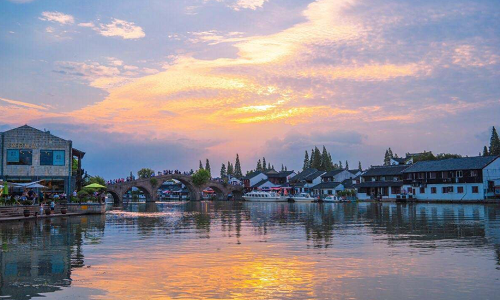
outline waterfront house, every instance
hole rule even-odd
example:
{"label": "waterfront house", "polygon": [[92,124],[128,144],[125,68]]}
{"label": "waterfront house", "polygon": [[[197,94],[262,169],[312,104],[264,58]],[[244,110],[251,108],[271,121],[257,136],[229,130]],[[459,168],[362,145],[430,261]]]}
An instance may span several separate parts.
{"label": "waterfront house", "polygon": [[255,185],[263,180],[267,180],[268,179],[267,175],[263,172],[259,171],[249,172],[245,177],[242,178],[243,184],[246,190],[249,191],[253,190],[253,186],[255,186]]}
{"label": "waterfront house", "polygon": [[500,158],[495,156],[480,156],[476,157],[453,158],[449,159],[432,161],[420,161],[410,166],[403,171],[404,175],[404,188],[418,200],[471,201],[478,201],[493,197],[495,197],[495,186],[500,185]]}
{"label": "waterfront house", "polygon": [[268,179],[264,179],[251,186],[251,190],[257,190],[268,191],[272,189],[270,188],[278,188],[282,185],[276,184],[275,184]]}
{"label": "waterfront house", "polygon": [[82,182],[82,176],[84,172],[81,168],[81,161],[85,153],[72,147],[72,141],[63,139],[53,135],[48,131],[42,131],[26,125],[0,133],[1,157],[0,174],[0,178],[6,181],[18,183],[27,183],[39,180],[41,184],[47,187],[46,191],[58,193],[64,192],[70,194],[76,187],[81,188]]}
{"label": "waterfront house", "polygon": [[344,189],[344,187],[342,183],[338,182],[326,181],[328,182],[322,182],[316,185],[311,188],[312,194],[316,196],[322,196],[333,195],[337,194],[337,192],[345,190]]}
{"label": "waterfront house", "polygon": [[304,170],[292,178],[289,185],[293,188],[294,193],[311,192],[311,188],[316,185],[322,182],[321,176],[327,172],[317,170],[314,168],[310,168]]}
{"label": "waterfront house", "polygon": [[345,180],[346,179],[350,179],[355,177],[355,175],[349,171],[348,171],[344,169],[339,169],[335,170],[329,171],[322,175],[321,174],[321,178],[322,182],[341,182]]}
{"label": "waterfront house", "polygon": [[357,197],[362,200],[371,199],[384,199],[388,200],[390,199],[395,200],[397,196],[402,193],[403,179],[403,171],[410,166],[408,165],[393,165],[389,166],[373,166],[361,175],[361,182],[353,186],[357,189]]}
{"label": "waterfront house", "polygon": [[293,170],[291,171],[270,172],[266,173],[266,174],[269,180],[273,183],[277,185],[284,185],[290,182],[290,179],[294,177],[296,174]]}

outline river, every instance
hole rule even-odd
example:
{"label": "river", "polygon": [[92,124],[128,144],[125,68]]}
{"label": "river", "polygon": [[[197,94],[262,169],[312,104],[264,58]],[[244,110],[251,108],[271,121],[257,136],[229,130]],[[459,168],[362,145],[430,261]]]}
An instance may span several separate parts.
{"label": "river", "polygon": [[4,223],[0,224],[2,250],[0,254],[1,270],[0,296],[9,299],[134,299],[497,299],[500,289],[500,205],[361,203],[338,204],[218,202],[176,202],[152,204],[131,204],[123,210],[110,210],[107,214]]}

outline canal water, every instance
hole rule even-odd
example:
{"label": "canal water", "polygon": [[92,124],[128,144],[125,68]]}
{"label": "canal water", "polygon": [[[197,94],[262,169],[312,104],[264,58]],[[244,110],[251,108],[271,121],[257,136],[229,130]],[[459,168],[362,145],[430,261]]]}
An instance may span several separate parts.
{"label": "canal water", "polygon": [[408,205],[385,203],[314,204],[215,202],[173,202],[154,204],[131,204],[124,210],[111,210],[105,215],[45,219],[37,222],[25,221],[0,224],[2,248],[0,255],[1,269],[0,298],[15,299],[35,299],[41,297],[50,299],[499,299],[500,289],[500,206],[488,205],[416,204]]}

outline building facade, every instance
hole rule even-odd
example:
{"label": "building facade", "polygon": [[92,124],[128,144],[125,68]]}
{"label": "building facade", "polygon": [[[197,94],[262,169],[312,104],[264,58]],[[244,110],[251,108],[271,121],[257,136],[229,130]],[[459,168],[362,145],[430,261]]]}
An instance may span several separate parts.
{"label": "building facade", "polygon": [[392,165],[390,166],[373,166],[361,175],[361,182],[354,185],[357,191],[357,195],[358,199],[363,200],[373,199],[394,200],[404,191],[402,190],[403,184],[403,171],[410,166],[406,165]]}
{"label": "building facade", "polygon": [[[78,184],[81,184],[83,172],[81,168],[81,163],[84,153],[72,147],[72,141],[63,139],[55,136],[47,131],[42,131],[26,125],[0,133],[0,143],[1,147],[0,156],[1,161],[0,172],[0,177],[5,181],[20,183],[26,183],[36,181],[47,187],[48,192],[60,193],[65,192],[68,194],[75,189]],[[75,163],[72,162],[75,156]]]}
{"label": "building facade", "polygon": [[495,156],[480,156],[476,157],[453,158],[435,161],[422,161],[414,164],[403,171],[404,175],[404,188],[418,200],[467,201],[479,201],[495,197],[495,187],[500,185],[500,158]]}

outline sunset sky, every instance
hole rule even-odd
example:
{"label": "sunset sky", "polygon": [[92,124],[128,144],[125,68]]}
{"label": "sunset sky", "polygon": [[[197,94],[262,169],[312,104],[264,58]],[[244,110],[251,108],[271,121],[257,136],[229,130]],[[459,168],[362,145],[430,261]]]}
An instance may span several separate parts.
{"label": "sunset sky", "polygon": [[419,1],[385,0],[154,0],[147,1],[103,0],[0,0],[0,131],[27,123],[73,141],[74,146],[86,152],[84,167],[89,173],[109,178],[122,177],[142,167],[189,170],[197,168],[199,159],[210,158],[213,172],[218,175],[221,163],[240,155],[244,171],[255,166],[256,160],[263,156],[278,168],[301,169],[305,149],[325,145],[335,161],[341,160],[356,168],[359,159],[364,167],[381,163],[387,146],[399,154],[431,150],[435,153],[449,152],[476,156],[488,142],[491,125],[500,126],[500,5],[498,1],[424,0]]}

